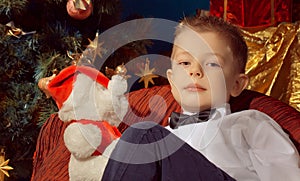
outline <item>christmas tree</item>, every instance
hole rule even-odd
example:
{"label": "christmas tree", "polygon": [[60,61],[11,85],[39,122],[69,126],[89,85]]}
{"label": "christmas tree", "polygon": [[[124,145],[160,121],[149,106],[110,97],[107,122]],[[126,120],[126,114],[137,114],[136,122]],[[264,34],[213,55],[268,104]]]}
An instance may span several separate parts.
{"label": "christmas tree", "polygon": [[[0,131],[0,146],[4,147],[5,151],[5,156],[10,159],[10,164],[14,169],[9,171],[10,176],[7,180],[29,180],[31,175],[32,161],[34,154],[37,136],[44,121],[53,113],[58,110],[52,99],[48,99],[38,87],[38,82],[41,78],[50,76],[57,73],[64,68],[72,64],[76,55],[81,54],[96,36],[97,32],[100,33],[120,22],[120,10],[121,6],[119,0],[103,0],[99,1],[81,0],[46,0],[42,1],[36,0],[0,0],[0,55],[1,59],[0,74],[1,93],[0,100],[0,110],[1,114]],[[112,63],[107,65],[113,67],[117,62]],[[146,51],[143,47],[139,51]]]}

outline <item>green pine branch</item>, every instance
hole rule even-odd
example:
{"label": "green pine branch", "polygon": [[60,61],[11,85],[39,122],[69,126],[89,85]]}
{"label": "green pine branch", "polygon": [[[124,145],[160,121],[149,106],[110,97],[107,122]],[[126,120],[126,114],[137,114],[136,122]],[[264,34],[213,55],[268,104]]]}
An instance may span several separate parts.
{"label": "green pine branch", "polygon": [[8,18],[12,18],[13,15],[20,15],[24,10],[28,4],[28,0],[0,0],[0,14],[3,14],[7,16]]}

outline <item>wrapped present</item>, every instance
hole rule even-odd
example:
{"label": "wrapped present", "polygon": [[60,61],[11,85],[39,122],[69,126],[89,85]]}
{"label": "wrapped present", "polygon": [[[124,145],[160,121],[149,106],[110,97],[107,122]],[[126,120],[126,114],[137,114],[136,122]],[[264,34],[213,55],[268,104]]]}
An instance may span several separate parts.
{"label": "wrapped present", "polygon": [[242,27],[261,27],[261,26],[265,27],[275,25],[281,22],[291,22],[292,16],[292,1],[290,0],[230,0],[210,0],[210,14],[214,16],[222,17],[227,20]]}

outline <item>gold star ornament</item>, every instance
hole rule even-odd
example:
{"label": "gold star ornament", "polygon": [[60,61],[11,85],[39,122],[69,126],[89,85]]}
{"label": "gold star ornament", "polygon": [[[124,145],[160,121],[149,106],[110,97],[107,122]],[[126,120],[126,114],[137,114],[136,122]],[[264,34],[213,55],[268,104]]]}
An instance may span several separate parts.
{"label": "gold star ornament", "polygon": [[9,159],[5,161],[0,164],[0,171],[6,175],[8,178],[9,176],[8,170],[9,172],[9,170],[13,170],[14,169],[10,166],[8,166],[9,160]]}
{"label": "gold star ornament", "polygon": [[144,69],[141,69],[140,67],[140,73],[134,74],[136,75],[140,77],[141,77],[139,81],[138,81],[139,83],[143,81],[144,83],[144,87],[147,88],[148,88],[149,82],[153,84],[153,85],[155,84],[153,80],[153,78],[156,78],[160,76],[153,74],[155,72],[155,68],[150,69],[149,66],[150,66],[150,62],[148,58],[147,57]]}
{"label": "gold star ornament", "polygon": [[80,58],[81,60],[86,62],[87,63],[94,64],[95,60],[96,60],[96,56],[100,56],[98,57],[102,58],[102,55],[107,52],[105,48],[103,48],[103,46],[104,42],[98,42],[98,33],[97,31],[95,39],[93,41],[89,39],[89,44],[83,52]]}

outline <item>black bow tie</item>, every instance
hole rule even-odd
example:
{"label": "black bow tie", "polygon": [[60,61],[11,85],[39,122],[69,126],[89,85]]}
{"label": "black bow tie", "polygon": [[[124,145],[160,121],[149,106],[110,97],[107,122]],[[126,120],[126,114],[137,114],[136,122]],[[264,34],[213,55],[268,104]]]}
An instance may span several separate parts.
{"label": "black bow tie", "polygon": [[210,116],[215,110],[216,109],[212,109],[212,110],[203,111],[194,115],[188,115],[180,113],[174,112],[173,111],[170,117],[170,122],[169,126],[173,129],[175,129],[179,127],[180,126],[188,124],[203,122],[208,121],[208,120]]}

